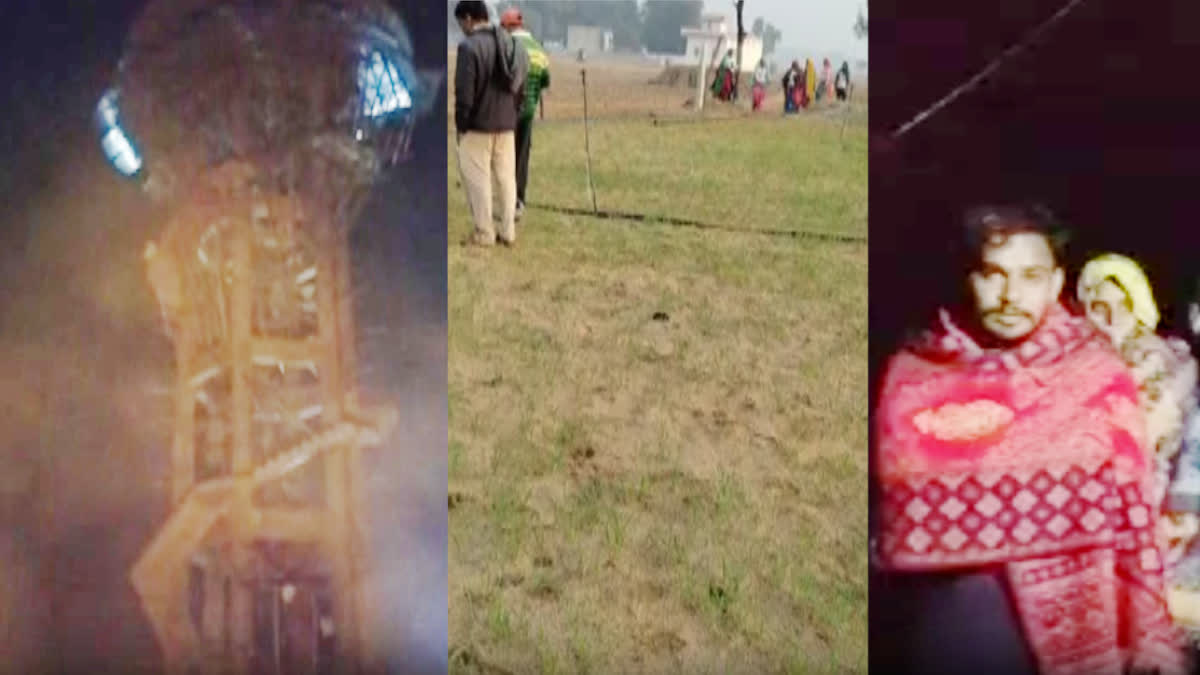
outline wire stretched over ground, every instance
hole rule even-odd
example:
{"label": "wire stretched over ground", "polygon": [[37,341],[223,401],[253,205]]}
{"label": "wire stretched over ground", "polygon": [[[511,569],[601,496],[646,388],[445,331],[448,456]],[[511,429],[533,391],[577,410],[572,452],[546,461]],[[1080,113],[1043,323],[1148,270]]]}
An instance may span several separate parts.
{"label": "wire stretched over ground", "polygon": [[698,115],[684,116],[680,115],[667,117],[653,116],[650,119],[653,126],[661,126],[710,123],[716,122],[744,121],[753,117],[748,113],[739,113],[732,115],[708,116],[696,116]]}
{"label": "wire stretched over ground", "polygon": [[[614,113],[598,117],[589,115],[588,124],[627,122],[646,122],[653,126],[666,126],[740,121],[785,119],[783,115],[743,113],[728,115],[660,115],[641,113]],[[581,115],[549,118],[538,120],[537,125],[581,124],[585,121]],[[847,109],[837,108],[809,112],[808,118],[834,119],[845,113]],[[793,119],[805,119],[802,115]]]}
{"label": "wire stretched over ground", "polygon": [[651,119],[653,126],[663,126],[717,122],[756,120],[793,119],[834,119],[838,120],[850,117],[856,111],[849,105],[839,104],[814,109],[802,115],[789,116],[781,114],[759,113],[750,111],[740,112],[730,115],[682,115],[660,116],[652,115]]}
{"label": "wire stretched over ground", "polygon": [[528,203],[525,208],[534,209],[567,215],[590,217],[605,220],[623,220],[651,224],[662,224],[680,227],[769,236],[811,239],[842,243],[863,244],[869,243],[866,236],[804,230],[792,230],[736,227],[730,225],[706,223],[688,219],[639,213],[608,210],[592,210],[546,204]]}
{"label": "wire stretched over ground", "polygon": [[1069,0],[1058,11],[1033,29],[1023,38],[1009,47],[987,64],[983,69],[920,112],[891,134],[892,139],[898,139],[939,111],[978,85],[1012,58],[1026,49],[1086,0]]}
{"label": "wire stretched over ground", "polygon": [[[671,114],[663,114],[640,112],[619,112],[602,114],[601,116],[589,115],[587,119],[589,124],[604,123],[635,122],[645,122],[654,125],[732,121],[738,120],[743,121],[751,118],[751,114],[715,115]],[[581,115],[559,116],[539,119],[536,125],[555,125],[584,124],[585,118]]]}

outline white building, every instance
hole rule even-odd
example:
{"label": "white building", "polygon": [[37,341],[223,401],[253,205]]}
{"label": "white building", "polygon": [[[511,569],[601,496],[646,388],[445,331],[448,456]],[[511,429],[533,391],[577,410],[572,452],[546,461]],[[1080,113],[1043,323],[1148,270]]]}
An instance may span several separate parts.
{"label": "white building", "polygon": [[567,30],[566,47],[568,52],[575,53],[582,51],[587,54],[613,51],[613,32],[603,27],[575,25],[568,25]]}
{"label": "white building", "polygon": [[[686,42],[686,56],[681,62],[696,63],[702,53],[706,54],[709,61],[718,63],[726,50],[733,50],[736,55],[737,43],[736,24],[729,21],[723,14],[707,14],[701,16],[701,25],[696,27],[686,27],[680,30]],[[740,71],[745,72],[753,71],[763,55],[763,45],[760,37],[747,33],[743,41]],[[719,54],[715,60],[714,54]]]}

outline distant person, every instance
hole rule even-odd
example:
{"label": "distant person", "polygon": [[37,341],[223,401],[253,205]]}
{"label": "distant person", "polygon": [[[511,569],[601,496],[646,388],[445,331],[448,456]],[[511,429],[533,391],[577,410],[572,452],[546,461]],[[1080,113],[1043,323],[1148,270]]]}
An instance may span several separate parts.
{"label": "distant person", "polygon": [[799,109],[802,96],[804,76],[798,61],[793,61],[790,68],[785,73],[782,81],[785,96],[784,101],[784,110],[785,114],[789,114],[796,113]]}
{"label": "distant person", "polygon": [[819,88],[821,92],[817,98],[833,98],[834,92],[834,79],[830,59],[826,58],[823,61],[823,66],[820,81]]}
{"label": "distant person", "polygon": [[718,67],[718,69],[711,88],[714,96],[719,100],[728,101],[732,98],[733,84],[733,79],[734,55],[733,50],[728,50]]}
{"label": "distant person", "polygon": [[[481,0],[459,0],[453,13],[465,37],[458,45],[455,85],[455,120],[458,163],[475,228],[469,243],[488,247],[497,243],[512,246],[515,242],[515,216],[517,196],[515,173],[516,154],[514,136],[524,95],[525,78],[529,57],[515,39],[490,25],[486,3]],[[501,215],[498,236],[492,224],[492,179],[498,184]]]}
{"label": "distant person", "polygon": [[806,59],[805,68],[805,75],[803,87],[804,94],[801,100],[801,107],[806,108],[814,101],[816,90],[816,72],[814,64],[811,59]]}
{"label": "distant person", "polygon": [[850,83],[850,69],[847,61],[844,61],[837,73],[835,79],[834,84],[837,100],[842,101],[847,100]]}
{"label": "distant person", "polygon": [[726,71],[724,87],[725,89],[725,100],[730,101],[736,100],[737,96],[737,79],[740,67],[737,61],[733,50],[728,50],[724,58]]}
{"label": "distant person", "polygon": [[761,107],[765,97],[768,72],[766,62],[763,58],[757,66],[754,73],[754,78],[752,92],[752,109],[758,111]]}
{"label": "distant person", "polygon": [[825,61],[825,66],[818,74],[813,98],[814,102],[821,102],[825,97],[826,81],[826,70],[828,66],[828,60]]}
{"label": "distant person", "polygon": [[516,219],[520,219],[524,213],[533,122],[544,90],[550,87],[549,59],[544,49],[523,25],[523,16],[517,8],[510,8],[504,12],[501,18],[501,24],[525,49],[529,57],[529,70],[525,87],[525,96],[515,133],[517,198],[516,211]]}

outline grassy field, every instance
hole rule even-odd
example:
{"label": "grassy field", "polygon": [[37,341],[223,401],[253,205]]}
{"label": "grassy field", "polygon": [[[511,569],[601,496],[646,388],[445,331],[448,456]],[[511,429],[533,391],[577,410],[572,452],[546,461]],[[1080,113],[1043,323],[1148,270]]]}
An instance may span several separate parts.
{"label": "grassy field", "polygon": [[[693,673],[866,672],[867,245],[574,217],[531,208],[519,225],[517,249],[459,247],[471,227],[452,151],[449,174],[450,636],[452,673],[683,672]],[[628,116],[617,83],[597,102],[592,136],[593,170],[601,208],[675,216],[747,228],[819,230],[866,237],[867,133],[859,122],[843,126],[835,113],[784,119],[774,112],[751,118],[659,126]],[[589,206],[581,124],[553,117],[535,129],[529,201],[572,207]],[[613,71],[634,90],[643,80]]]}

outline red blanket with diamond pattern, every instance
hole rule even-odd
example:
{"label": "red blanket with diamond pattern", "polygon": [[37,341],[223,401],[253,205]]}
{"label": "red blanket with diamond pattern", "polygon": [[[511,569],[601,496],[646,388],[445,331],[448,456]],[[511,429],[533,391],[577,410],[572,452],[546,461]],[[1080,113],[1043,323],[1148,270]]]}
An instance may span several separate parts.
{"label": "red blanket with diamond pattern", "polygon": [[1031,337],[1012,350],[983,350],[942,311],[939,328],[889,362],[877,413],[879,478],[882,489],[878,557],[884,567],[899,571],[940,571],[1002,563],[1006,568],[1026,636],[1044,673],[1117,673],[1149,667],[1163,673],[1187,672],[1181,638],[1171,624],[1164,599],[1161,558],[1153,537],[1156,510],[1149,502],[1151,479],[1135,382],[1118,356],[1087,322],[1057,306]]}

